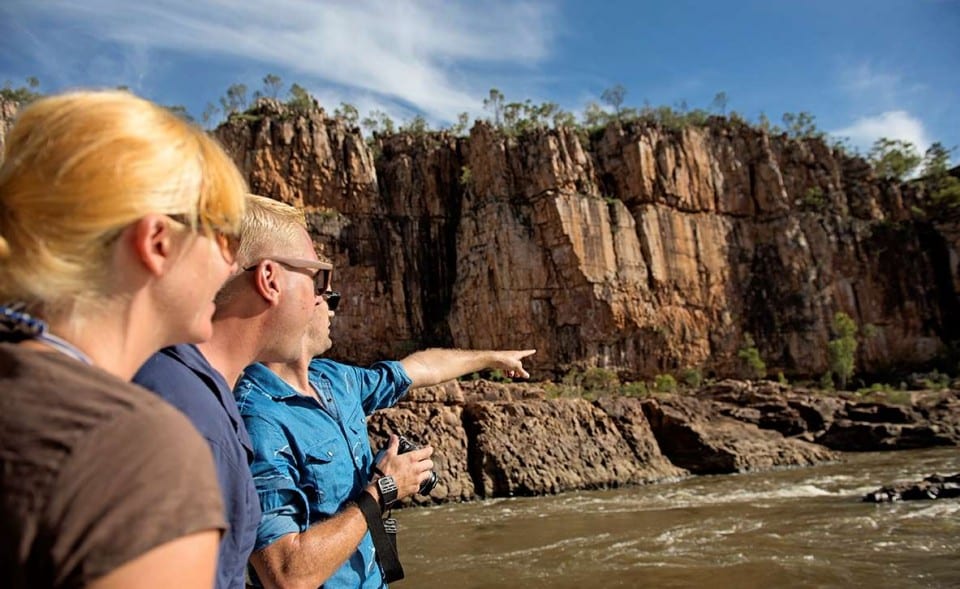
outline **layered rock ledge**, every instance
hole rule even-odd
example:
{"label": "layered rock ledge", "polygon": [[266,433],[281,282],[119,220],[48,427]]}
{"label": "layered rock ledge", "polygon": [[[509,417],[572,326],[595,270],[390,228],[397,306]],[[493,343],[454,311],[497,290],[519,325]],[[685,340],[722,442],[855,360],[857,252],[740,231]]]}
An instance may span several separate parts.
{"label": "layered rock ledge", "polygon": [[719,474],[809,465],[842,459],[839,452],[889,450],[960,445],[960,390],[905,392],[895,401],[865,400],[851,394],[831,395],[765,382],[722,381],[694,392],[659,395],[643,398],[608,396],[592,400],[577,398],[548,398],[543,388],[530,384],[514,385],[469,380],[419,390],[393,408],[375,413],[368,422],[373,447],[384,446],[389,433],[399,433],[435,447],[435,464],[441,480],[430,497],[415,497],[414,502],[424,504],[498,497],[552,494],[571,490],[607,488],[669,480],[692,475]]}

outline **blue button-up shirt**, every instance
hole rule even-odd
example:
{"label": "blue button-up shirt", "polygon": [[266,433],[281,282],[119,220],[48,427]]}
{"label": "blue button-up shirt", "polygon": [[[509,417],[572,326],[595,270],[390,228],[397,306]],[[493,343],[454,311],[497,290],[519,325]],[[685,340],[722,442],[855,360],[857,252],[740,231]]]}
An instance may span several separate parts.
{"label": "blue button-up shirt", "polygon": [[[371,478],[373,459],[366,428],[366,417],[376,410],[394,405],[409,389],[411,381],[399,362],[380,362],[367,369],[320,359],[311,362],[309,376],[322,401],[301,395],[261,364],[248,367],[234,391],[241,414],[253,441],[254,457],[251,467],[264,514],[257,533],[256,551],[271,544],[284,535],[304,532],[309,527],[334,515],[349,501],[356,500]],[[358,549],[323,586],[327,588],[383,587],[384,583],[375,555],[372,539],[368,531],[361,541]]]}
{"label": "blue button-up shirt", "polygon": [[216,589],[243,589],[247,561],[253,548],[261,513],[249,466],[253,453],[250,438],[238,411],[230,388],[220,373],[214,369],[194,345],[179,345],[164,349],[150,357],[134,377],[134,382],[155,392],[186,415],[208,443],[213,455],[224,503],[229,529],[220,544],[216,580]]}

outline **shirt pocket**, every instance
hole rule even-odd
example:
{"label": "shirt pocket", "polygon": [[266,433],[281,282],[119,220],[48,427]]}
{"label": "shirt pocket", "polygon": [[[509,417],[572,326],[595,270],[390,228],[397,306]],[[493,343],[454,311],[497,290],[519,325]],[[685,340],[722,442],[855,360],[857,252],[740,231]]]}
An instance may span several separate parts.
{"label": "shirt pocket", "polygon": [[344,422],[348,445],[351,453],[350,458],[353,462],[354,467],[360,474],[361,479],[366,480],[370,478],[373,455],[373,451],[369,441],[367,419],[361,405],[358,403],[349,409],[349,416]]}
{"label": "shirt pocket", "polygon": [[301,486],[311,506],[311,523],[335,514],[343,503],[350,499],[349,495],[353,484],[352,462],[341,435],[327,437],[303,449],[304,463],[304,472]]}

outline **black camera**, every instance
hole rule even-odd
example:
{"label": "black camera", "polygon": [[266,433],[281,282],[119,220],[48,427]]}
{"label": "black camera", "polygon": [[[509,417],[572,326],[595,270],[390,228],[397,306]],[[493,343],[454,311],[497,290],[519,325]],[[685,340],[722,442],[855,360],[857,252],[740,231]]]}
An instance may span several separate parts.
{"label": "black camera", "polygon": [[[422,482],[418,491],[420,495],[427,496],[434,488],[438,482],[438,474],[434,471],[430,471],[430,477]],[[402,436],[398,436],[399,440],[398,454],[403,454],[420,448],[420,446]]]}

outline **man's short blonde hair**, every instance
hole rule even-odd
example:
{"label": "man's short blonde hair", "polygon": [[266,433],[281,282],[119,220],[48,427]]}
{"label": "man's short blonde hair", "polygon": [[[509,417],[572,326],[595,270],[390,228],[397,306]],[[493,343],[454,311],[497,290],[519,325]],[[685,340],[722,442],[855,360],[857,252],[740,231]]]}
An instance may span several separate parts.
{"label": "man's short blonde hair", "polygon": [[246,212],[240,225],[240,241],[237,257],[239,267],[245,268],[265,258],[288,255],[302,229],[306,230],[307,226],[304,212],[290,205],[264,196],[249,194],[246,198]]}

